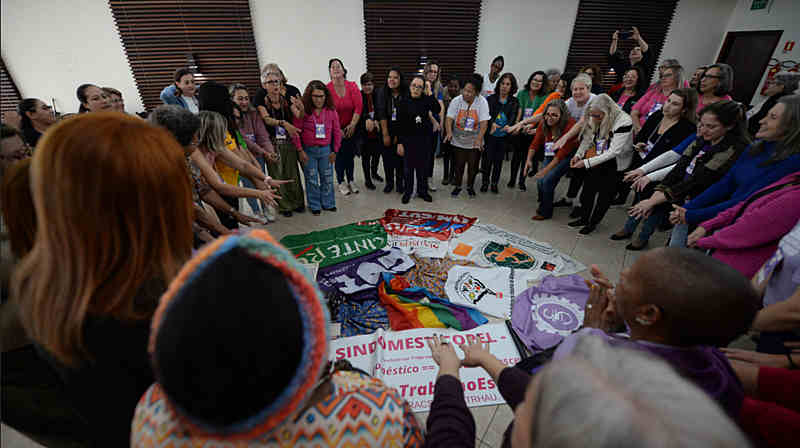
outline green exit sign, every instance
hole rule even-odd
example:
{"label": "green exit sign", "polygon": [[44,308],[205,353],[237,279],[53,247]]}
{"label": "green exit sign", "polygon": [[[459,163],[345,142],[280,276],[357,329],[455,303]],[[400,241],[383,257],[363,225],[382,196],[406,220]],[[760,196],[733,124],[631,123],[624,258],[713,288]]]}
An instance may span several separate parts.
{"label": "green exit sign", "polygon": [[753,0],[751,6],[751,10],[759,10],[764,9],[768,6],[769,2],[769,0]]}

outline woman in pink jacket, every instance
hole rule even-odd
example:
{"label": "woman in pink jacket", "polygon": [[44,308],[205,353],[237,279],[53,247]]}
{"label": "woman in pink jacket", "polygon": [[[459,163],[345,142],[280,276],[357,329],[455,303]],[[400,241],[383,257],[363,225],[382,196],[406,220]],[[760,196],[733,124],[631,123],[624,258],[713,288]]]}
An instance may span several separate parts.
{"label": "woman in pink jacket", "polygon": [[341,127],[342,140],[335,164],[336,175],[340,193],[346,195],[360,192],[354,182],[354,159],[356,150],[357,136],[355,132],[361,115],[363,106],[361,93],[356,83],[345,80],[347,72],[340,59],[334,58],[329,60],[329,72],[331,80],[326,86],[332,99]]}
{"label": "woman in pink jacket", "polygon": [[781,238],[793,228],[800,218],[800,176],[800,172],[795,172],[758,191],[740,203],[722,212],[715,217],[700,224],[688,238],[688,245],[713,250],[713,257],[735,268],[748,278],[753,276],[762,265],[774,253]]}

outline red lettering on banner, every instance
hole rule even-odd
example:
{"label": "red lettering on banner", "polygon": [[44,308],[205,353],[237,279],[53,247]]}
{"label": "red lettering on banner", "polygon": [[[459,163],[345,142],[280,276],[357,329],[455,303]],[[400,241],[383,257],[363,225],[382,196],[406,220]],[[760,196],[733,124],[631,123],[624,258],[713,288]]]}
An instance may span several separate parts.
{"label": "red lettering on banner", "polygon": [[345,350],[343,347],[341,348],[336,349],[336,359],[339,360],[344,358],[345,356]]}
{"label": "red lettering on banner", "polygon": [[470,381],[465,385],[467,386],[467,390],[471,391],[475,391],[476,389],[476,385],[474,381]]}
{"label": "red lettering on banner", "polygon": [[402,350],[403,348],[403,343],[402,339],[398,340],[389,340],[388,343],[388,349],[389,351]]}
{"label": "red lettering on banner", "polygon": [[478,379],[478,389],[483,390],[487,389],[486,388],[486,378],[481,377],[481,378]]}
{"label": "red lettering on banner", "polygon": [[407,350],[413,348],[414,344],[414,338],[413,338],[410,337],[405,339],[405,349]]}
{"label": "red lettering on banner", "polygon": [[373,341],[369,345],[369,353],[371,354],[375,352],[376,350],[377,343]]}
{"label": "red lettering on banner", "polygon": [[489,389],[494,389],[496,387],[496,383],[491,379],[488,380],[489,385]]}
{"label": "red lettering on banner", "polygon": [[460,345],[464,345],[465,341],[465,338],[461,335],[457,334],[452,336],[453,343],[460,346]]}
{"label": "red lettering on banner", "polygon": [[366,346],[358,346],[358,345],[353,347],[353,356],[366,355],[367,355],[368,351]]}
{"label": "red lettering on banner", "polygon": [[386,347],[385,341],[383,336],[379,336],[377,342],[379,346],[380,344],[381,349],[385,351]]}
{"label": "red lettering on banner", "polygon": [[415,340],[415,348],[424,348],[423,337],[417,337],[413,340]]}
{"label": "red lettering on banner", "polygon": [[488,333],[484,333],[486,336],[486,341],[487,343],[491,343],[498,342],[498,340],[492,339],[492,338],[491,334],[487,332]]}
{"label": "red lettering on banner", "polygon": [[479,334],[477,335],[472,334],[468,334],[466,335],[467,343],[470,344],[471,344],[477,341],[475,340],[480,340]]}

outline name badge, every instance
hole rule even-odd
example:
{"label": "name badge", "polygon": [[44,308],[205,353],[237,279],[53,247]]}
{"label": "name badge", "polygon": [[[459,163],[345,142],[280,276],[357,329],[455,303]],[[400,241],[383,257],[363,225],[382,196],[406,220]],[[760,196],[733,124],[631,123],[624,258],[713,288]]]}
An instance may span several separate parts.
{"label": "name badge", "polygon": [[688,175],[692,175],[696,165],[697,160],[704,154],[704,151],[700,151],[692,160],[688,167],[686,169],[686,174]]}
{"label": "name badge", "polygon": [[546,143],[545,144],[545,156],[547,157],[551,157],[555,156],[555,152],[554,147],[553,149],[554,143],[552,142],[548,142]]}
{"label": "name badge", "polygon": [[315,124],[315,138],[319,139],[323,139],[327,137],[326,136],[325,124],[323,123],[319,124]]}
{"label": "name badge", "polygon": [[287,138],[287,132],[285,128],[279,125],[276,129],[276,139],[278,139],[283,140]]}
{"label": "name badge", "polygon": [[598,140],[596,143],[596,151],[597,155],[601,154],[607,149],[607,145],[606,140]]}
{"label": "name badge", "polygon": [[757,273],[756,278],[757,283],[762,283],[770,277],[772,273],[778,265],[784,258],[783,250],[779,247],[773,255],[762,267]]}
{"label": "name badge", "polygon": [[251,140],[255,141],[255,134],[245,134],[245,137]]}
{"label": "name badge", "polygon": [[533,116],[534,109],[532,108],[526,108],[524,109],[523,118],[525,119],[529,118]]}
{"label": "name badge", "polygon": [[374,111],[372,111],[368,113],[368,115],[370,119],[374,119]]}
{"label": "name badge", "polygon": [[659,103],[655,103],[651,108],[647,115],[647,117],[648,117],[654,113],[662,109],[663,105],[664,104]]}
{"label": "name badge", "polygon": [[393,106],[392,109],[391,117],[391,121],[397,121],[397,112],[396,107]]}
{"label": "name badge", "polygon": [[654,143],[649,141],[646,144],[645,148],[641,151],[639,152],[639,156],[643,159],[647,157],[650,153],[654,147]]}
{"label": "name badge", "polygon": [[467,117],[465,121],[464,130],[467,131],[474,131],[475,129],[475,119],[471,117]]}

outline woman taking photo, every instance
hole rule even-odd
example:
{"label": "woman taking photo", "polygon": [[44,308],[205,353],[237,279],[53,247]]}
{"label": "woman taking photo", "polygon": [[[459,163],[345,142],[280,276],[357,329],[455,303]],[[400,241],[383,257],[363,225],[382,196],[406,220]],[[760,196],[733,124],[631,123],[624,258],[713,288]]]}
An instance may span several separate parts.
{"label": "woman taking photo", "polygon": [[533,176],[537,181],[538,199],[539,205],[536,215],[531,218],[535,221],[550,219],[553,213],[553,202],[555,189],[560,179],[568,170],[570,160],[578,146],[578,138],[573,138],[557,151],[553,149],[554,142],[569,131],[577,123],[569,114],[566,104],[563,100],[558,99],[546,104],[544,118],[537,128],[535,137],[530,147],[526,164],[523,171],[524,176],[533,171],[539,163],[535,162],[538,153],[542,153],[545,166]]}
{"label": "woman taking photo", "polygon": [[302,213],[305,209],[303,188],[300,178],[300,173],[298,165],[299,153],[302,149],[295,141],[300,132],[292,123],[295,117],[303,114],[302,105],[292,98],[288,102],[281,92],[282,74],[276,69],[267,69],[263,76],[266,89],[266,94],[264,98],[265,106],[259,106],[259,110],[277,154],[276,160],[267,160],[267,167],[270,174],[275,180],[285,180],[289,182],[280,187],[278,193],[281,198],[278,202],[278,210],[284,217],[291,217],[294,212]]}
{"label": "woman taking photo", "polygon": [[55,118],[52,107],[37,98],[28,98],[21,101],[17,107],[18,112],[21,120],[20,127],[26,142],[31,148],[35,148],[36,145],[44,132],[55,122]]}
{"label": "woman taking photo", "polygon": [[[530,75],[526,84],[517,95],[519,106],[517,114],[516,123],[533,117],[534,113],[544,102],[550,92],[549,85],[545,71],[536,71]],[[527,128],[516,127],[513,132],[514,151],[511,163],[511,173],[507,188],[514,188],[517,184],[517,174],[519,173],[518,185],[521,191],[526,191],[526,176],[520,169],[525,162],[527,153],[535,134],[535,127]],[[536,164],[541,161],[541,154],[537,152]]]}
{"label": "woman taking photo", "polygon": [[76,95],[80,103],[79,109],[78,113],[99,112],[111,111],[112,107],[109,96],[99,87],[92,84],[83,84],[77,88]]}
{"label": "woman taking photo", "polygon": [[666,100],[673,90],[682,87],[683,83],[683,68],[677,60],[673,59],[666,59],[659,69],[659,81],[642,96],[636,103],[631,110],[631,117],[633,121],[634,131],[637,134],[648,118],[662,107]]}
{"label": "woman taking photo", "polygon": [[519,104],[515,96],[517,89],[517,82],[512,73],[504,73],[497,82],[497,90],[487,100],[492,121],[486,141],[486,150],[488,166],[486,168],[486,172],[482,177],[483,184],[480,192],[486,192],[489,188],[490,181],[492,193],[499,194],[498,185],[501,174],[504,157],[506,153],[506,147],[509,142],[508,137],[510,127],[515,125],[519,108]]}
{"label": "woman taking photo", "polygon": [[347,72],[340,59],[334,58],[329,61],[329,72],[331,80],[326,86],[331,96],[339,118],[339,122],[342,127],[342,144],[337,154],[336,165],[336,175],[340,193],[346,195],[360,192],[354,182],[354,161],[357,145],[356,130],[362,111],[362,99],[357,83],[345,80]]}
{"label": "woman taking photo", "polygon": [[151,320],[161,294],[192,252],[192,214],[191,191],[183,150],[169,133],[138,118],[115,114],[89,114],[58,123],[41,141],[32,162],[32,195],[37,214],[37,232],[33,250],[19,263],[12,280],[12,296],[17,298],[20,321],[42,354],[61,375],[67,395],[90,427],[95,446],[128,446],[134,406],[154,380],[147,350]]}
{"label": "woman taking photo", "polygon": [[402,198],[402,203],[407,204],[410,200],[413,190],[415,172],[416,176],[417,195],[427,202],[432,202],[432,198],[428,192],[427,177],[428,162],[432,156],[433,149],[430,138],[432,126],[428,116],[438,114],[440,110],[438,101],[431,95],[424,94],[425,82],[422,76],[417,75],[412,78],[410,85],[410,95],[409,99],[400,103],[398,111],[399,133],[398,154],[404,157],[406,190]]}
{"label": "woman taking photo", "polygon": [[196,96],[197,88],[195,83],[193,71],[187,68],[177,69],[174,75],[174,83],[164,88],[160,94],[160,98],[164,104],[168,104],[177,105],[187,109],[196,114],[200,110],[199,105],[199,101]]}
{"label": "woman taking photo", "polygon": [[601,94],[592,101],[586,110],[585,126],[581,135],[581,144],[570,164],[571,168],[587,170],[580,199],[583,214],[578,220],[568,223],[572,227],[582,227],[579,232],[585,235],[591,233],[601,221],[611,205],[620,170],[630,164],[632,153],[632,144],[631,119],[607,94]]}
{"label": "woman taking photo", "polygon": [[342,132],[331,94],[321,81],[316,80],[309,83],[303,96],[304,110],[304,118],[295,118],[295,127],[300,130],[300,136],[295,139],[295,144],[300,147],[299,156],[304,168],[308,205],[313,215],[320,215],[321,209],[333,212],[337,211],[333,186],[333,168],[342,139]]}
{"label": "woman taking photo", "polygon": [[397,154],[397,135],[398,131],[397,112],[397,105],[408,97],[408,92],[404,82],[402,72],[397,68],[390,68],[386,77],[386,84],[377,96],[379,103],[376,108],[376,115],[380,123],[383,141],[383,162],[386,181],[384,193],[391,193],[397,185],[397,193],[405,192],[402,157]]}
{"label": "woman taking photo", "polygon": [[650,179],[645,175],[636,187],[645,188],[637,197],[636,205],[630,209],[628,218],[624,228],[611,237],[617,240],[631,237],[639,223],[644,220],[639,236],[625,248],[629,250],[641,250],[646,247],[650,237],[660,223],[664,220],[671,210],[671,204],[682,204],[688,198],[697,196],[715,182],[722,178],[735,162],[749,142],[740,119],[741,110],[737,104],[731,101],[722,101],[714,104],[702,110],[697,128],[697,138],[682,154],[677,163],[660,183],[651,190],[647,187]]}

